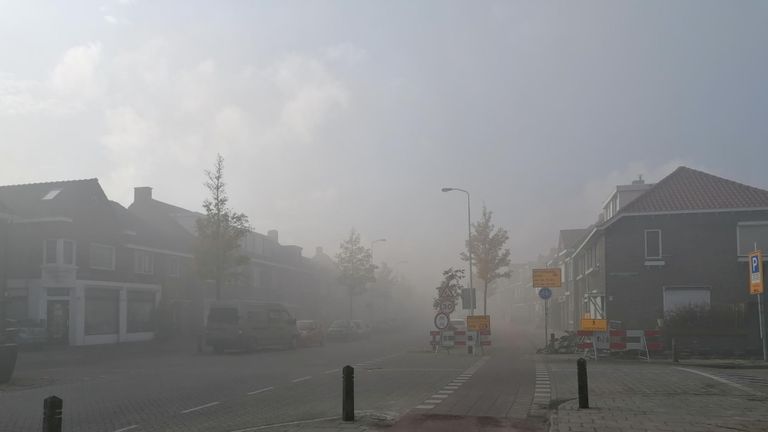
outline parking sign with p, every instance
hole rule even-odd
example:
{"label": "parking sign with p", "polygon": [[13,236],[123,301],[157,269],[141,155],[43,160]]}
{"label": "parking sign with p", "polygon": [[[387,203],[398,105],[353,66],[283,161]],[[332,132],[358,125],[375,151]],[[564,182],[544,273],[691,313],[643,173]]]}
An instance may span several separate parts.
{"label": "parking sign with p", "polygon": [[749,254],[749,265],[750,287],[750,294],[764,294],[763,271],[763,267],[761,251],[755,251]]}

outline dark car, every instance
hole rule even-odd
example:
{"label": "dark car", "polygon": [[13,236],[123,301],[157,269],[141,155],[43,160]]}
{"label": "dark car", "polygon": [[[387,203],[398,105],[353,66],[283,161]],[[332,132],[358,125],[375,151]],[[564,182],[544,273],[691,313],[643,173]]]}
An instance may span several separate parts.
{"label": "dark car", "polygon": [[299,343],[303,346],[322,346],[325,342],[325,333],[323,330],[322,326],[319,322],[311,320],[300,320],[296,322],[300,338]]}
{"label": "dark car", "polygon": [[337,320],[332,323],[327,332],[327,336],[328,340],[340,340],[347,341],[356,339],[360,337],[360,334],[357,327],[349,320]]}
{"label": "dark car", "polygon": [[209,308],[206,325],[205,342],[217,352],[222,352],[228,349],[233,349],[250,351],[258,348],[269,347],[284,347],[293,348],[297,346],[299,341],[299,336],[296,326],[296,321],[282,304],[241,301],[215,302]]}

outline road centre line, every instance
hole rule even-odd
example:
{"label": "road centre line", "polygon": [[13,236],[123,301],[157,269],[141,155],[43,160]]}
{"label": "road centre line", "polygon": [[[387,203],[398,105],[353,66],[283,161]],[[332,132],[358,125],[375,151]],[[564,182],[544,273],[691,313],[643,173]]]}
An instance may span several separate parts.
{"label": "road centre line", "polygon": [[268,388],[264,388],[247,393],[247,395],[253,395],[268,391],[274,389],[274,387],[266,387]]}
{"label": "road centre line", "polygon": [[293,383],[297,383],[303,381],[308,380],[312,378],[312,376],[306,376],[304,377],[303,377],[292,380]]}
{"label": "road centre line", "polygon": [[218,401],[214,402],[203,405],[189,409],[182,411],[181,410],[181,414],[184,414],[202,409],[212,406],[220,404],[220,403],[221,402]]}
{"label": "road centre line", "polygon": [[139,425],[132,425],[130,426],[115,430],[114,432],[123,432],[139,427]]}
{"label": "road centre line", "polygon": [[305,420],[295,421],[291,422],[270,424],[241,429],[230,431],[231,432],[249,432],[266,429],[287,426],[303,424],[312,423],[331,420],[338,419],[338,415],[333,417],[327,417]]}
{"label": "road centre line", "polygon": [[755,391],[747,387],[733,382],[726,379],[722,378],[700,371],[693,369],[678,367],[674,367],[677,369],[701,375],[722,383],[726,384],[739,389],[750,394],[763,396],[764,394],[761,392]]}

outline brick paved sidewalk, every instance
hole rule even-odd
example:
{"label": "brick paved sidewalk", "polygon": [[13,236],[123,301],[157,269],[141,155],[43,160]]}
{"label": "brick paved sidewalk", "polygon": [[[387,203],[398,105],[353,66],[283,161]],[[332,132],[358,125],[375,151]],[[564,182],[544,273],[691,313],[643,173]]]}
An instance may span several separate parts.
{"label": "brick paved sidewalk", "polygon": [[765,409],[768,396],[759,391],[742,386],[737,383],[723,382],[709,376],[712,369],[679,368],[673,365],[633,361],[598,360],[588,362],[590,410],[578,410],[575,357],[542,356],[541,360],[547,363],[552,378],[553,399],[561,403],[550,417],[550,431],[598,431],[602,432],[621,431],[768,431],[768,413]]}

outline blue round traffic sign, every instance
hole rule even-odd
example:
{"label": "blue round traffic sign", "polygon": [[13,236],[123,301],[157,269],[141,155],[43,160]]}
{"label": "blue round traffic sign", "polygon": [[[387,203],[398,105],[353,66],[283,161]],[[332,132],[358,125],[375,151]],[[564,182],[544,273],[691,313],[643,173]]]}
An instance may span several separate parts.
{"label": "blue round traffic sign", "polygon": [[551,289],[544,287],[546,288],[541,288],[538,293],[538,294],[540,298],[545,300],[549,299],[552,295],[552,293]]}

